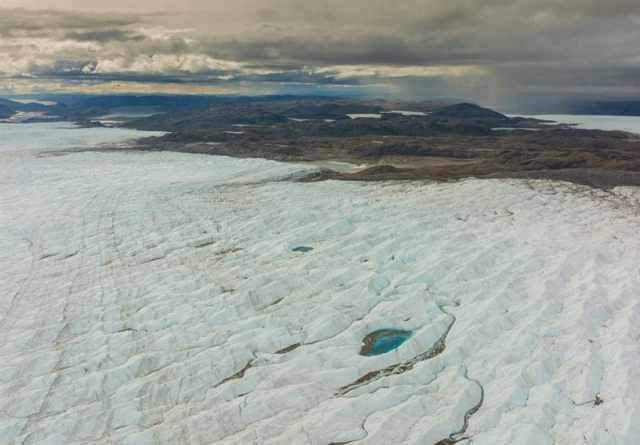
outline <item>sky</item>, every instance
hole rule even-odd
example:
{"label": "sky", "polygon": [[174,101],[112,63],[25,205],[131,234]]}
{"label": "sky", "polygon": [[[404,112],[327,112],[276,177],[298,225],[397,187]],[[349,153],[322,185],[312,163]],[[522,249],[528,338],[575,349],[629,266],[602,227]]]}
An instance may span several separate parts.
{"label": "sky", "polygon": [[23,94],[37,92],[149,92],[215,94],[268,94],[281,92],[359,95],[401,99],[460,98],[492,105],[523,107],[538,103],[552,104],[575,99],[624,99],[640,97],[640,2],[633,0],[404,0],[396,2],[373,0],[0,0],[0,94]]}

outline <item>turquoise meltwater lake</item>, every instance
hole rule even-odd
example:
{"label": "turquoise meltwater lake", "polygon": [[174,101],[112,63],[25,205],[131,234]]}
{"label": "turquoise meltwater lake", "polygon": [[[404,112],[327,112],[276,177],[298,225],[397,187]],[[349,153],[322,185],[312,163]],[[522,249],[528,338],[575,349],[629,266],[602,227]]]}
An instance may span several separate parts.
{"label": "turquoise meltwater lake", "polygon": [[374,356],[383,354],[395,350],[411,337],[412,333],[411,331],[392,329],[382,329],[368,334],[363,340],[363,345],[360,354],[366,356]]}

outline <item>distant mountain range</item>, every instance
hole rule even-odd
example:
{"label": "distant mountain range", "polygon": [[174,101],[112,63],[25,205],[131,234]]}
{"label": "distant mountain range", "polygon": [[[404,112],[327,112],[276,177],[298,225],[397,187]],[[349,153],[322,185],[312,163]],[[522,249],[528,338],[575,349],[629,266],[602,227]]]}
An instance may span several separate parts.
{"label": "distant mountain range", "polygon": [[[57,116],[61,119],[75,121],[83,121],[100,116],[114,113],[143,112],[148,114],[169,112],[181,110],[189,110],[193,111],[206,109],[211,106],[229,105],[240,106],[250,104],[289,102],[299,100],[299,96],[283,95],[257,96],[207,96],[185,95],[101,95],[97,96],[83,95],[47,95],[39,96],[33,100],[45,101],[53,104],[47,105],[40,102],[32,102],[26,103],[16,99],[0,99],[0,119],[6,119],[19,112],[42,112]],[[334,101],[333,97],[315,96],[307,96],[304,100],[320,103],[324,101]]]}
{"label": "distant mountain range", "polygon": [[[299,96],[289,95],[243,96],[151,95],[93,95],[71,94],[47,94],[20,99],[0,99],[0,119],[6,119],[18,113],[43,113],[63,119],[83,122],[99,116],[117,113],[141,113],[150,114],[180,111],[192,111],[205,110],[211,107],[228,106],[239,108],[250,106],[268,105],[270,109],[276,104],[281,104],[280,111],[288,107],[285,113],[288,118],[311,119],[342,119],[347,114],[360,114],[375,113],[382,110],[407,109],[426,111],[433,111],[444,106],[456,105],[455,109],[447,110],[448,115],[440,114],[441,117],[472,117],[469,113],[478,112],[471,105],[460,100],[448,99],[415,102],[350,99],[326,96]],[[640,116],[640,100],[631,100],[619,101],[610,100],[606,101],[575,101],[542,109],[534,107],[526,110],[510,110],[515,113],[611,115]],[[483,111],[480,117],[487,118],[488,114]],[[493,112],[493,118],[499,118],[499,113]],[[39,120],[34,116],[31,120]]]}
{"label": "distant mountain range", "polygon": [[422,102],[403,103],[378,101],[359,101],[347,99],[320,99],[297,98],[288,100],[268,101],[238,101],[226,103],[211,103],[206,108],[171,110],[161,114],[129,120],[125,126],[143,130],[167,131],[173,133],[173,138],[185,141],[225,140],[232,135],[244,134],[248,137],[263,139],[315,137],[350,137],[370,135],[386,136],[429,136],[451,134],[482,135],[492,134],[493,127],[521,127],[521,121],[471,103],[449,104]]}
{"label": "distant mountain range", "polygon": [[48,112],[52,111],[54,107],[45,105],[40,103],[32,102],[26,103],[5,99],[0,98],[0,119],[5,119],[10,117],[19,112]]}

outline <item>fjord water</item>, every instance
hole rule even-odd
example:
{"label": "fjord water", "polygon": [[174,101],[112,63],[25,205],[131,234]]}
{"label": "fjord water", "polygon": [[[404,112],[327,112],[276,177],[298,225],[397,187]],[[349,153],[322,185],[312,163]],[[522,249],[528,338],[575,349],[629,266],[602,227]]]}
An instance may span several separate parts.
{"label": "fjord water", "polygon": [[[634,187],[601,191],[552,181],[470,180],[448,183],[306,183],[281,180],[314,169],[309,166],[178,153],[84,152],[65,154],[40,152],[103,142],[118,143],[141,134],[107,130],[48,127],[39,124],[13,128],[13,136],[1,126],[0,183],[0,444],[319,444],[353,442],[365,444],[434,444],[460,429],[468,419],[467,435],[478,445],[640,444],[639,323],[640,194]],[[396,348],[376,356],[359,355],[363,337],[388,327],[414,333]],[[313,247],[305,252],[291,251],[297,246]]]}
{"label": "fjord water", "polygon": [[640,134],[640,116],[624,116],[602,115],[577,115],[555,114],[550,114],[546,115],[535,115],[527,116],[538,119],[554,121],[559,123],[568,124],[574,124],[578,128],[599,130],[612,131],[621,131]]}

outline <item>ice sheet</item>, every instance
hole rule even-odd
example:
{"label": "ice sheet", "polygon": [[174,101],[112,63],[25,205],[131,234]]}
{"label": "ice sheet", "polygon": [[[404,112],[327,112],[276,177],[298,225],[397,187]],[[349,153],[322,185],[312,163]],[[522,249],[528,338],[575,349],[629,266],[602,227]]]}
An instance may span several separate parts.
{"label": "ice sheet", "polygon": [[[0,157],[0,444],[327,444],[332,443],[433,444],[462,429],[468,418],[467,435],[475,445],[554,444],[640,444],[640,299],[640,221],[636,188],[617,189],[610,193],[549,181],[466,180],[455,183],[299,183],[282,180],[312,167],[264,161],[172,153],[77,153],[61,156],[37,156],[28,146],[49,147],[33,130],[19,155],[5,148]],[[379,329],[403,329],[415,333],[395,351],[372,357],[358,355],[363,337]],[[53,145],[76,144],[77,136],[69,136]],[[294,252],[292,246],[309,246],[314,250]]]}

